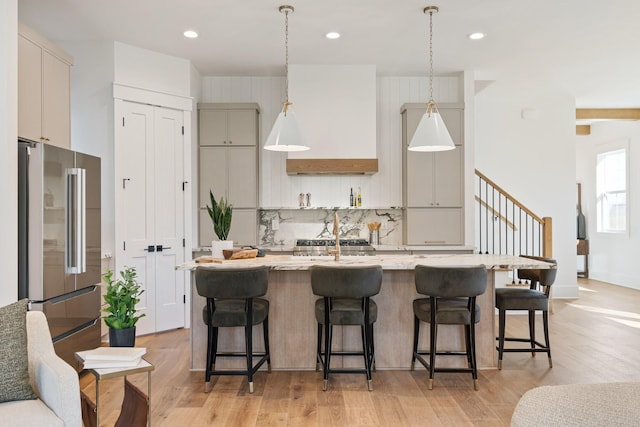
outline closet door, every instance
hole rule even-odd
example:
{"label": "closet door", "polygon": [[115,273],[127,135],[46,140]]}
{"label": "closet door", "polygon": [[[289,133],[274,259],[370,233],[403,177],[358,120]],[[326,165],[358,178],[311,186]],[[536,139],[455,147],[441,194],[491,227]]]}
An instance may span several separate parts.
{"label": "closet door", "polygon": [[146,334],[184,326],[184,275],[175,271],[175,266],[184,261],[184,203],[185,194],[182,187],[184,178],[183,165],[185,148],[182,132],[182,112],[164,108],[124,101],[116,101],[116,174],[116,238],[117,258],[116,273],[125,266],[135,266],[144,291],[137,309],[144,315],[136,325],[138,334]]}

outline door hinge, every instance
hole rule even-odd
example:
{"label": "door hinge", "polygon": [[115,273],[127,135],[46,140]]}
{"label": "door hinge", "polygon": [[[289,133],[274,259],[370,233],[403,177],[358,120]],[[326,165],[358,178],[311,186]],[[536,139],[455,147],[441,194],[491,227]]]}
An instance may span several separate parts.
{"label": "door hinge", "polygon": [[123,241],[123,251],[126,250],[126,241]]}
{"label": "door hinge", "polygon": [[186,240],[184,237],[182,240],[183,247],[187,246],[186,245]]}
{"label": "door hinge", "polygon": [[186,304],[186,295],[183,295],[183,304]]}
{"label": "door hinge", "polygon": [[182,126],[182,135],[184,135],[184,126]]}
{"label": "door hinge", "polygon": [[188,181],[183,181],[182,184],[182,190],[184,193],[185,189],[187,183],[188,185]]}
{"label": "door hinge", "polygon": [[125,124],[125,118],[123,115],[122,120],[122,125],[124,128]]}

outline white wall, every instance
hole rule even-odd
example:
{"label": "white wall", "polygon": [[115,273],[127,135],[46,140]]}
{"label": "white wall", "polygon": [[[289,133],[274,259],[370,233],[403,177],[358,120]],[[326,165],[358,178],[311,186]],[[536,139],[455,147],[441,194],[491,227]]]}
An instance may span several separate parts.
{"label": "white wall", "polygon": [[5,208],[0,210],[0,269],[2,276],[0,283],[0,307],[17,300],[17,187],[17,31],[17,0],[3,0],[0,4],[0,195],[5,204]]}
{"label": "white wall", "polygon": [[[640,274],[636,266],[640,245],[640,236],[637,232],[640,221],[640,174],[636,165],[640,164],[640,151],[637,146],[640,142],[640,121],[597,122],[591,125],[591,135],[577,137],[576,160],[576,173],[577,181],[582,183],[582,205],[587,225],[587,236],[590,245],[589,266],[589,278],[625,286],[640,289]],[[598,233],[596,223],[596,176],[595,172],[597,152],[603,144],[626,138],[629,142],[629,176],[628,201],[630,205],[630,215],[628,223],[630,229],[629,236],[620,236]]]}
{"label": "white wall", "polygon": [[115,66],[114,81],[119,84],[130,86],[173,95],[189,96],[190,90],[191,63],[187,60],[167,55],[121,43],[115,41],[114,46]]}
{"label": "white wall", "polygon": [[[575,99],[529,76],[515,73],[503,76],[478,93],[475,99],[476,128],[475,141],[476,168],[541,217],[553,217],[553,257],[557,259],[559,267],[553,293],[554,297],[577,297],[576,260],[576,201],[575,180],[576,176],[575,155]],[[521,115],[524,108],[535,109],[538,119],[523,119]]]}

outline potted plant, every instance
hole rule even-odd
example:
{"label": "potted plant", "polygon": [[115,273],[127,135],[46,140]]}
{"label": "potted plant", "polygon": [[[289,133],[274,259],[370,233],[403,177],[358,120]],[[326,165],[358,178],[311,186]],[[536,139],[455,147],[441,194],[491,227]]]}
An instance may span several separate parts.
{"label": "potted plant", "polygon": [[217,241],[212,241],[212,257],[217,258],[223,258],[222,249],[233,249],[233,241],[227,240],[231,225],[233,208],[231,204],[228,204],[224,197],[221,197],[218,203],[210,189],[210,198],[211,206],[207,205],[207,209],[213,225],[214,232],[219,240]]}
{"label": "potted plant", "polygon": [[104,300],[105,304],[101,311],[109,314],[102,317],[109,328],[109,336],[110,346],[115,347],[133,347],[135,344],[135,325],[139,319],[146,314],[136,314],[136,305],[140,300],[139,296],[144,292],[136,279],[137,275],[135,267],[126,267],[120,273],[120,278],[115,278],[113,270],[107,269],[106,273],[102,276],[107,285]]}

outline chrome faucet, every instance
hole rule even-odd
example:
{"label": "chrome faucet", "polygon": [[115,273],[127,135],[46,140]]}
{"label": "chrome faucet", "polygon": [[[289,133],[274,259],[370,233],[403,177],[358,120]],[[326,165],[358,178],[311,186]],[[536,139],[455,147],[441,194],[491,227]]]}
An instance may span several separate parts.
{"label": "chrome faucet", "polygon": [[333,233],[335,236],[335,249],[329,250],[331,249],[327,249],[327,253],[330,254],[334,254],[335,256],[335,261],[339,261],[341,250],[340,251],[339,230],[339,220],[337,212],[335,212],[334,216]]}

